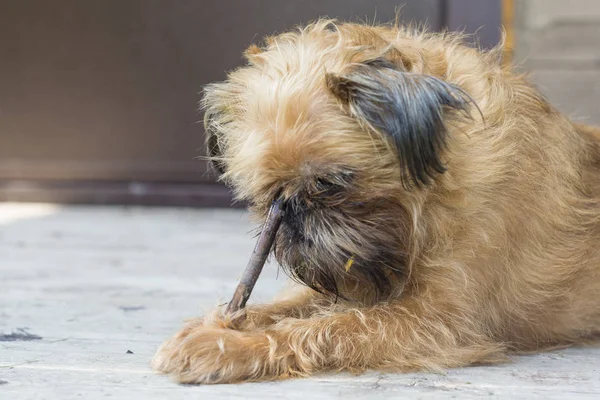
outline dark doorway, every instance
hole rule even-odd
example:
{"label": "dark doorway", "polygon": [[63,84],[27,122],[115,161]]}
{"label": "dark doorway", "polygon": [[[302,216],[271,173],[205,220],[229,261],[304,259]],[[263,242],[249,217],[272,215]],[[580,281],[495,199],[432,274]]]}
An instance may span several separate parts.
{"label": "dark doorway", "polygon": [[[0,200],[184,205],[199,206],[229,205],[230,199],[227,189],[216,183],[205,162],[197,158],[204,155],[204,136],[197,111],[198,93],[204,84],[224,78],[226,72],[241,63],[241,52],[252,42],[264,36],[325,15],[345,20],[391,21],[394,17],[399,0],[306,0],[280,1],[118,0],[91,1],[71,0],[9,0],[0,2]],[[475,30],[483,24],[482,45],[492,45],[499,39],[500,1],[460,0],[405,0],[401,15],[404,21],[427,21],[433,30],[443,28]]]}

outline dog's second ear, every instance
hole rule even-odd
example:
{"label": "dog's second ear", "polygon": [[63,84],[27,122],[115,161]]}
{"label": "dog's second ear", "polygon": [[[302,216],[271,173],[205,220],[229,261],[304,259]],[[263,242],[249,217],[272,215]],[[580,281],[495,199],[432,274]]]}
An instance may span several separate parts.
{"label": "dog's second ear", "polygon": [[212,132],[207,130],[207,148],[210,161],[217,171],[221,174],[225,174],[225,170],[224,163],[218,158],[222,157],[222,152],[219,144],[217,135]]}
{"label": "dog's second ear", "polygon": [[392,140],[397,149],[399,159],[402,169],[403,184],[408,185],[409,181],[418,186],[428,184],[437,173],[443,173],[446,169],[441,159],[441,152],[445,146],[447,133],[445,122],[450,111],[467,114],[470,101],[469,96],[461,89],[432,76],[412,73],[401,70],[392,63],[384,59],[379,58],[355,65],[349,73],[341,75],[327,74],[326,79],[327,86],[335,96],[349,108],[349,112],[368,128],[379,132]]}
{"label": "dog's second ear", "polygon": [[219,114],[214,108],[205,107],[204,120],[204,128],[206,136],[206,143],[209,162],[219,174],[225,174],[225,166],[222,159],[223,153],[219,142],[218,129],[219,124],[216,120]]}
{"label": "dog's second ear", "polygon": [[237,96],[239,88],[228,81],[213,83],[206,85],[203,89],[203,95],[200,104],[200,108],[204,113],[204,130],[206,135],[207,157],[210,165],[221,175],[226,174],[226,162],[224,155],[226,148],[225,133],[233,120],[231,110]]}

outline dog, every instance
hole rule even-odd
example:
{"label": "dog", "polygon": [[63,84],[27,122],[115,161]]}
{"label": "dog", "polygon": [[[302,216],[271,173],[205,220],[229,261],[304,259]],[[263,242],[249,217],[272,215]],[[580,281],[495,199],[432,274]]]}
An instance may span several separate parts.
{"label": "dog", "polygon": [[243,319],[224,313],[222,307],[186,323],[183,329],[159,348],[152,367],[184,383],[208,384],[304,377],[327,371],[434,371],[477,364],[504,362],[510,354],[590,341],[600,329],[600,129],[575,124],[554,108],[526,78],[501,62],[502,47],[485,52],[468,45],[460,34],[434,33],[399,25],[373,26],[322,19],[293,31],[267,38],[261,46],[252,45],[245,53],[248,64],[230,73],[226,81],[206,86],[203,101],[210,156],[222,178],[249,207],[252,216],[261,224],[273,199],[285,198],[287,210],[274,242],[273,255],[284,270],[298,283],[269,304],[247,306]]}

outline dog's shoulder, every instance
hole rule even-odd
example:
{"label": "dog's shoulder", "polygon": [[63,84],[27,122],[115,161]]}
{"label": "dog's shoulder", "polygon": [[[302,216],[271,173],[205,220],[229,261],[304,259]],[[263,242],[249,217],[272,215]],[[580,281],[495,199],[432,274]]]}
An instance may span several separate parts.
{"label": "dog's shoulder", "polygon": [[589,186],[592,196],[600,201],[600,127],[580,124],[573,124],[578,134],[584,138],[588,144],[588,148],[590,151],[590,162],[584,172],[584,179]]}
{"label": "dog's shoulder", "polygon": [[586,137],[587,138],[597,142],[600,143],[600,127],[593,126],[589,125],[578,124],[574,124],[575,127],[578,133]]}
{"label": "dog's shoulder", "polygon": [[592,154],[592,159],[594,163],[600,165],[600,127],[593,126],[589,125],[579,124],[573,124],[578,134],[584,138],[588,144]]}

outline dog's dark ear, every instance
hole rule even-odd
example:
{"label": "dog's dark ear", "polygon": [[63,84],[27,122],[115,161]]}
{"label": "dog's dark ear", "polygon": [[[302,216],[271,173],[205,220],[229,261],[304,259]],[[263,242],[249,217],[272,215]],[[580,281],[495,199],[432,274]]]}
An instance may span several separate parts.
{"label": "dog's dark ear", "polygon": [[232,122],[231,113],[227,111],[232,105],[235,94],[228,80],[223,82],[211,83],[203,87],[203,94],[200,103],[200,108],[204,113],[204,128],[206,136],[207,155],[211,166],[220,174],[225,174],[226,168],[224,157],[226,150],[224,138],[228,125]]}
{"label": "dog's dark ear", "polygon": [[209,157],[209,161],[211,164],[219,174],[225,174],[225,166],[222,160],[223,153],[219,141],[217,131],[214,111],[206,109],[204,116],[204,126],[206,137],[207,152]]}
{"label": "dog's dark ear", "polygon": [[356,65],[349,73],[342,75],[327,74],[326,79],[327,86],[338,99],[348,106],[350,113],[369,129],[373,129],[390,138],[396,147],[402,170],[403,183],[407,186],[410,182],[417,186],[427,185],[437,173],[443,173],[446,169],[441,159],[441,153],[446,143],[447,130],[445,123],[450,116],[449,112],[453,111],[467,115],[470,101],[469,96],[461,89],[432,76],[412,73],[401,70],[394,64],[384,59],[379,58]]}

